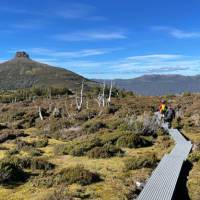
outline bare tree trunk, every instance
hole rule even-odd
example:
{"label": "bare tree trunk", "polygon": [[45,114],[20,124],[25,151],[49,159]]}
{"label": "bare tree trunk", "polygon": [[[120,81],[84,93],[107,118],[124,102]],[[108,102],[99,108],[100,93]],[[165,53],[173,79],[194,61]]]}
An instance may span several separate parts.
{"label": "bare tree trunk", "polygon": [[100,92],[98,96],[95,100],[97,101],[99,107],[102,107],[100,106],[105,107],[105,89],[106,85],[105,84],[105,80],[103,84],[103,90],[101,95]]}
{"label": "bare tree trunk", "polygon": [[80,102],[78,102],[78,98],[76,94],[76,106],[78,111],[80,111],[82,109],[83,99],[83,91],[84,85],[84,81],[82,81],[81,91]]}
{"label": "bare tree trunk", "polygon": [[100,93],[96,99],[95,99],[97,102],[99,107],[101,107],[102,97],[102,95]]}
{"label": "bare tree trunk", "polygon": [[102,99],[102,106],[105,107],[105,84],[106,86],[105,82],[105,80],[103,86]]}
{"label": "bare tree trunk", "polygon": [[41,108],[40,106],[39,109],[39,116],[42,121],[44,119],[42,115]]}
{"label": "bare tree trunk", "polygon": [[109,96],[107,100],[108,104],[108,106],[111,102],[112,91],[113,83],[112,85],[112,81],[111,79],[111,84],[109,92]]}

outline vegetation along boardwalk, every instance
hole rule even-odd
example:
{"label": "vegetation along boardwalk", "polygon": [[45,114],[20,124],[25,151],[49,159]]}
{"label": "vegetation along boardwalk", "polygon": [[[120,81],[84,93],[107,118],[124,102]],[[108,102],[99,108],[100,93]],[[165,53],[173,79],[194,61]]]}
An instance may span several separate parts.
{"label": "vegetation along boardwalk", "polygon": [[167,125],[168,124],[162,124],[163,128],[166,129],[175,142],[176,145],[170,153],[165,155],[160,162],[157,167],[154,171],[146,184],[144,188],[137,199],[138,200],[169,200],[173,199],[174,192],[176,187],[177,183],[183,164],[191,150],[192,146],[191,142],[186,140],[182,135],[177,129],[170,128],[170,130]]}

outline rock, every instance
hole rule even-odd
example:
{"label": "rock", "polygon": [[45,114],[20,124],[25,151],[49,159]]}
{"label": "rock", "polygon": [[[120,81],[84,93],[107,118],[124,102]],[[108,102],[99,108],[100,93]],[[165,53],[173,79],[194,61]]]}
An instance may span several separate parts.
{"label": "rock", "polygon": [[30,59],[28,54],[26,52],[22,51],[23,52],[16,52],[15,59],[22,58]]}
{"label": "rock", "polygon": [[142,182],[136,181],[135,184],[136,184],[136,188],[139,190],[142,190],[144,188],[145,184],[146,183]]}

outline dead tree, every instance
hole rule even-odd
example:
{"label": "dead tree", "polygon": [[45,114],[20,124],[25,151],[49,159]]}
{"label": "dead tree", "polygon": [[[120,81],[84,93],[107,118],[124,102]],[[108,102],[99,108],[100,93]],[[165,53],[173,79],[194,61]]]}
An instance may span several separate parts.
{"label": "dead tree", "polygon": [[[81,91],[80,96],[81,94],[80,99],[76,94],[76,107],[78,111],[81,111],[83,102],[83,91],[84,85],[84,81],[82,81]],[[80,100],[78,103],[79,98]]]}
{"label": "dead tree", "polygon": [[105,107],[105,89],[106,85],[104,80],[103,88],[102,97],[102,106]]}
{"label": "dead tree", "polygon": [[97,98],[95,99],[97,102],[99,107],[104,107],[105,105],[105,82],[104,80],[103,86],[102,95],[100,92]]}
{"label": "dead tree", "polygon": [[99,107],[101,107],[102,101],[102,95],[99,93],[98,97],[95,99],[97,102]]}
{"label": "dead tree", "polygon": [[107,100],[107,102],[108,106],[109,106],[111,102],[112,90],[113,84],[112,83],[112,79],[111,82],[109,93],[109,96]]}
{"label": "dead tree", "polygon": [[40,105],[39,108],[39,116],[42,121],[44,119],[42,113]]}

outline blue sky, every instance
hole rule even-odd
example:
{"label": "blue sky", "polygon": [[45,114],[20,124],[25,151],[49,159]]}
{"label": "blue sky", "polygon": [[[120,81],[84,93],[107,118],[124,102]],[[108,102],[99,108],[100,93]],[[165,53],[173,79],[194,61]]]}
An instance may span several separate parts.
{"label": "blue sky", "polygon": [[27,51],[33,59],[53,65],[65,68],[73,71],[89,78],[131,78],[147,74],[176,74],[191,75],[200,74],[200,0],[104,0],[24,0],[7,0],[0,3],[0,62],[10,59],[16,51]]}

